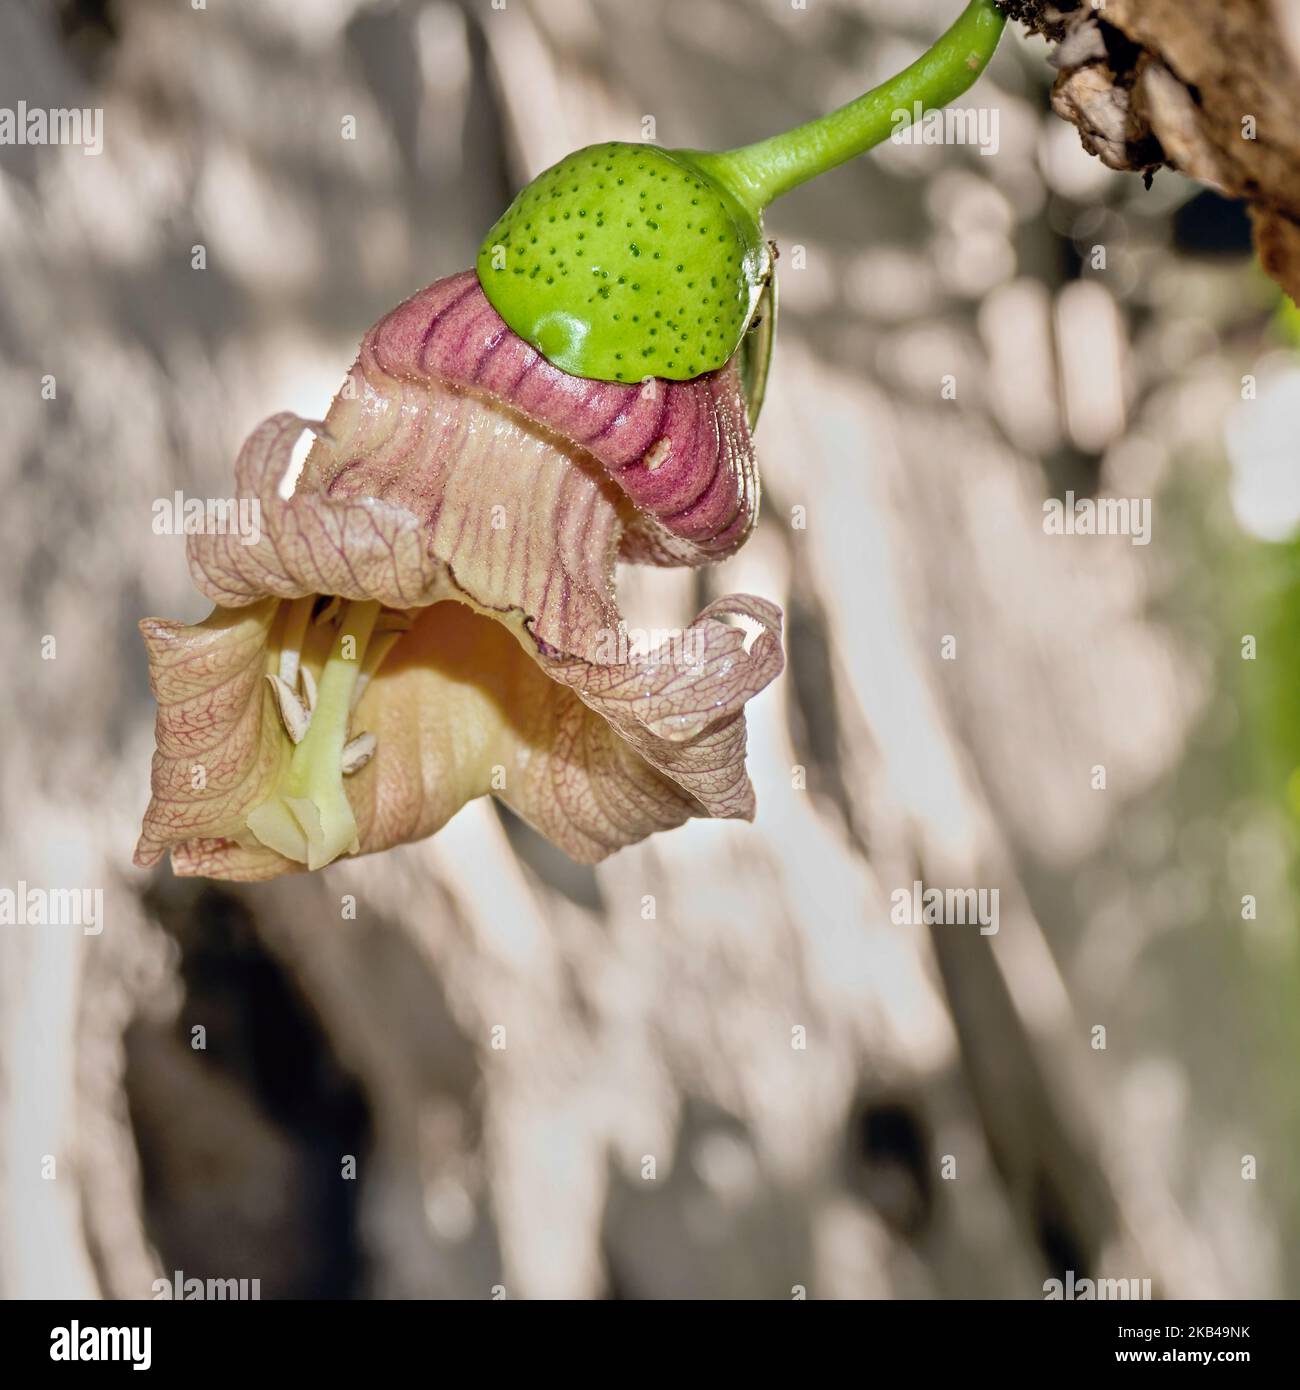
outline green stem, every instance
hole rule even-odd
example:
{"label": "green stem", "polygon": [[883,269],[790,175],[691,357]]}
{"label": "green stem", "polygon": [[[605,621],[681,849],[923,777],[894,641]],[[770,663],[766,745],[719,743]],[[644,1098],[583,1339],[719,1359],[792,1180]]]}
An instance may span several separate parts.
{"label": "green stem", "polygon": [[917,102],[923,110],[942,107],[964,93],[980,76],[996,48],[1007,19],[993,0],[971,0],[962,14],[946,33],[911,66],[849,104],[783,134],[738,149],[716,154],[692,153],[697,162],[719,179],[755,216],[776,199],[815,176],[837,166],[879,144],[901,125],[900,110],[910,124]]}

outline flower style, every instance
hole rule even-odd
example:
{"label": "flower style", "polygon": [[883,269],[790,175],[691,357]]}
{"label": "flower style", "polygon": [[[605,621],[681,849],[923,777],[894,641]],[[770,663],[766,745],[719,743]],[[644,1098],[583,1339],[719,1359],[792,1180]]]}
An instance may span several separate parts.
{"label": "flower style", "polygon": [[[759,488],[736,361],[693,380],[621,384],[566,375],[505,326],[471,271],[434,283],[372,327],[323,424],[279,414],[255,429],[236,462],[237,493],[260,506],[260,536],[203,533],[188,537],[190,573],[216,609],[197,626],[150,618],[141,624],[159,709],[150,801],[135,859],[150,866],[169,850],[176,873],[260,880],[432,835],[469,799],[492,792],[575,859],[590,862],[694,816],[751,818],[755,800],[745,769],[744,703],[781,672],[780,611],[762,599],[736,595],[709,605],[679,639],[629,658],[612,580],[616,561],[695,566],[733,553],[755,525]],[[305,428],[316,435],[295,486],[285,497],[293,449]]]}

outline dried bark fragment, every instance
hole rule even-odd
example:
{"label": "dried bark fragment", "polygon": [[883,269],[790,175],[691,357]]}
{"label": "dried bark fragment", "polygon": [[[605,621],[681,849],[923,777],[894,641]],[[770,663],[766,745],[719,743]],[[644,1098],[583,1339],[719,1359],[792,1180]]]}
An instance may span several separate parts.
{"label": "dried bark fragment", "polygon": [[1112,168],[1150,175],[1158,166],[1172,168],[1251,205],[1258,251],[1266,271],[1294,298],[1300,295],[1300,52],[1294,19],[1278,0],[1110,0],[1102,12],[1081,0],[1061,0],[1055,4],[1011,0],[1002,7],[1032,30],[1059,42],[1052,62],[1059,69],[1051,103],[1058,114],[1078,127],[1084,146]]}

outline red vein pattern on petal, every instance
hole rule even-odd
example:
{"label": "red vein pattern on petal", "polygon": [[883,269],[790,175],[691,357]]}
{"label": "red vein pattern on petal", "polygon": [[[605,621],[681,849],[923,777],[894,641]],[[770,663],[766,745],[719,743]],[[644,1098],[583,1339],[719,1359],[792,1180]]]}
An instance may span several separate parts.
{"label": "red vein pattern on petal", "polygon": [[564,688],[551,684],[549,697],[540,703],[548,721],[544,742],[539,741],[498,795],[530,824],[579,863],[596,863],[618,850],[701,814],[701,806],[679,784],[650,764],[635,748],[603,719]]}
{"label": "red vein pattern on petal", "polygon": [[171,858],[173,872],[179,877],[201,877],[238,882],[258,882],[305,870],[305,865],[292,861],[259,844],[242,844],[230,839],[193,838],[172,847]]}
{"label": "red vein pattern on petal", "polygon": [[136,864],[152,866],[170,846],[206,840],[213,856],[225,839],[243,831],[245,815],[274,781],[287,750],[278,717],[265,695],[266,648],[278,605],[267,601],[239,611],[217,610],[202,624],[188,625],[149,618],[140,624],[149,658],[151,683],[158,705],[151,783],[152,795],[135,853]]}
{"label": "red vein pattern on petal", "polygon": [[[668,777],[699,806],[694,813],[717,817],[752,818],[755,798],[745,769],[746,731],[743,712],[745,703],[779,675],[783,667],[780,610],[770,602],[747,595],[731,595],[708,606],[678,640],[649,657],[618,665],[595,665],[572,658],[542,659],[543,668],[554,679],[567,686],[649,765]],[[759,624],[760,630],[746,652],[746,633],[723,619],[741,615]]]}
{"label": "red vein pattern on petal", "polygon": [[428,552],[418,519],[403,507],[372,498],[334,500],[300,488],[288,499],[279,496],[279,486],[289,467],[294,445],[305,429],[321,427],[284,412],[268,419],[245,442],[236,464],[237,494],[258,501],[260,533],[253,544],[236,532],[206,532],[188,537],[187,552],[192,577],[199,590],[220,607],[243,607],[269,595],[290,599],[316,593],[337,594],[348,599],[374,598],[396,609],[425,605],[449,594],[447,569]]}
{"label": "red vein pattern on petal", "polygon": [[[444,603],[424,612],[358,708],[358,721],[379,734],[376,758],[347,784],[364,852],[429,835],[471,797],[493,792],[560,848],[580,862],[597,862],[616,850],[695,817],[751,818],[755,801],[745,769],[744,703],[782,669],[778,610],[761,600],[739,596],[710,605],[683,638],[694,660],[610,667],[568,659],[533,658],[505,627],[456,603]],[[763,628],[746,653],[744,633],[723,620],[738,613],[754,618]]]}
{"label": "red vein pattern on petal", "polygon": [[575,378],[555,367],[509,329],[486,298],[473,270],[434,283],[387,314],[366,334],[359,361],[362,372],[418,382],[436,381],[487,394],[590,453],[647,519],[647,526],[630,530],[624,558],[654,563],[693,564],[723,557],[741,546],[757,519],[759,484],[743,395],[734,361],[718,371],[680,382],[652,378],[634,385]]}
{"label": "red vein pattern on petal", "polygon": [[[377,733],[376,757],[344,785],[357,818],[361,852],[370,853],[433,834],[468,800],[493,791],[573,858],[588,863],[692,817],[751,818],[755,800],[745,769],[744,703],[780,673],[780,612],[762,600],[735,595],[710,605],[684,634],[679,648],[615,666],[531,654],[509,628],[457,601],[424,608],[357,706],[356,724]],[[171,847],[175,872],[239,880],[266,879],[304,867],[246,839],[243,819],[273,783],[289,750],[263,679],[276,605],[270,601],[244,610],[217,610],[203,625],[144,623],[159,714],[152,799],[135,858],[149,866]],[[738,614],[761,625],[746,652],[744,633],[724,620]],[[193,768],[205,768],[205,788],[194,789]]]}
{"label": "red vein pattern on petal", "polygon": [[591,656],[601,635],[619,624],[612,578],[626,503],[591,457],[511,408],[436,381],[416,383],[357,368],[332,405],[326,423],[327,435],[316,440],[299,486],[339,503],[368,496],[398,505],[419,517],[428,551],[452,571],[457,588],[485,612],[524,614],[535,637],[564,651]]}

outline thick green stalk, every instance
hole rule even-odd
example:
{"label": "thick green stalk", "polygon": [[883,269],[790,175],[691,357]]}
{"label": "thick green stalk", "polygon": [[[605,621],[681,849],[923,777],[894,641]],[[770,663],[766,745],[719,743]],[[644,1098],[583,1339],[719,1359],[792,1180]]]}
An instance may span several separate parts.
{"label": "thick green stalk", "polygon": [[692,152],[693,157],[755,214],[798,185],[859,155],[885,140],[900,124],[899,111],[906,112],[909,124],[918,102],[923,110],[941,108],[965,92],[980,76],[996,48],[1007,19],[992,0],[972,0],[951,28],[910,67],[843,107],[785,133],[730,151],[714,154]]}

